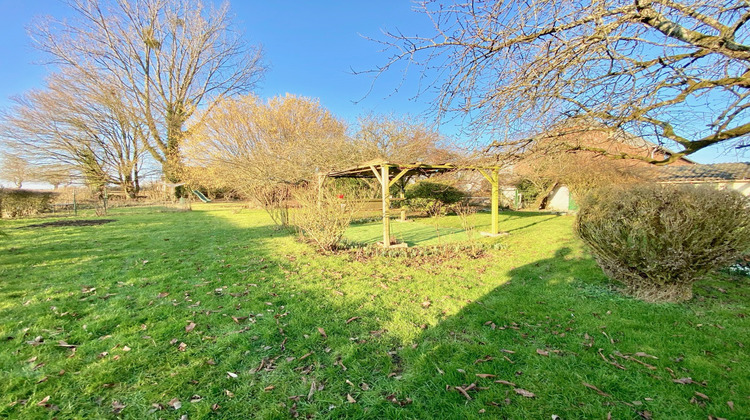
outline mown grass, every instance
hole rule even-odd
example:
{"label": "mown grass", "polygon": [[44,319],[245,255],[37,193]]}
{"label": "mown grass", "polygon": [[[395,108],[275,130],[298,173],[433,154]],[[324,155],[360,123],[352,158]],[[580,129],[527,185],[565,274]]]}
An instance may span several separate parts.
{"label": "mown grass", "polygon": [[[22,228],[36,221],[5,221],[0,228],[9,235],[0,239],[0,417],[33,418],[180,418],[287,418],[291,417],[340,418],[564,418],[667,418],[750,418],[749,336],[747,278],[716,274],[696,286],[697,298],[681,305],[650,305],[618,295],[572,233],[572,217],[527,213],[503,213],[500,227],[511,235],[498,239],[505,247],[482,258],[442,257],[353,259],[349,254],[321,255],[286,232],[273,229],[264,213],[212,204],[187,212],[151,212],[128,208],[109,215],[117,221],[102,226]],[[349,235],[361,239],[374,227],[355,226]],[[457,218],[447,217],[440,222],[447,231],[461,226]],[[477,215],[478,231],[489,225],[489,214]],[[416,221],[407,229],[430,231],[431,225]],[[534,393],[533,399],[517,393],[515,387]],[[472,385],[467,397],[454,388]],[[691,384],[674,383],[674,379],[693,378]],[[76,350],[60,346],[60,341],[76,346]],[[639,351],[657,357],[632,356]],[[512,387],[494,380],[514,382]]]}

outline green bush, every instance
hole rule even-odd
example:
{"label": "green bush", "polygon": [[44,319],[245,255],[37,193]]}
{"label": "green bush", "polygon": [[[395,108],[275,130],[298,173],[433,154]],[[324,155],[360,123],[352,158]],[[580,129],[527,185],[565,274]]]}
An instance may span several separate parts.
{"label": "green bush", "polygon": [[0,190],[0,218],[4,218],[27,217],[36,215],[50,210],[55,193],[24,190],[9,190]]}
{"label": "green bush", "polygon": [[711,271],[733,262],[750,249],[750,200],[737,192],[687,186],[638,185],[628,188],[611,188],[601,189],[589,195],[583,202],[576,221],[576,230],[579,237],[590,246],[596,260],[607,275],[625,285],[627,293],[646,301],[684,301],[692,298],[692,284]]}
{"label": "green bush", "polygon": [[410,210],[415,211],[422,212],[430,216],[434,216],[441,215],[448,210],[448,206],[460,202],[465,198],[465,194],[456,188],[449,185],[438,183],[422,181],[407,187],[405,193],[405,207]]}
{"label": "green bush", "polygon": [[456,188],[449,185],[438,183],[422,181],[408,186],[405,192],[405,197],[407,200],[420,199],[432,199],[437,200],[445,204],[453,204],[464,200],[465,194]]}

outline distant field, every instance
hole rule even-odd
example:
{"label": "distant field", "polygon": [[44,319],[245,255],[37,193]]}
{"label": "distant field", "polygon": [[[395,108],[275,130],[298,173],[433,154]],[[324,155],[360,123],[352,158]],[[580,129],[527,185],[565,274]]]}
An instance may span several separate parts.
{"label": "distant field", "polygon": [[[748,278],[717,273],[696,286],[696,299],[681,305],[650,305],[619,295],[572,233],[572,216],[501,212],[501,227],[510,236],[482,241],[503,244],[481,258],[429,256],[411,259],[378,257],[357,260],[346,253],[323,256],[288,232],[274,229],[265,213],[228,204],[196,204],[191,212],[151,209],[114,209],[103,225],[23,227],[56,219],[0,221],[0,256],[0,417],[23,418],[238,418],[457,418],[600,418],[629,419],[652,418],[750,418],[750,340]],[[393,224],[394,236],[412,245],[432,245],[467,240],[458,218],[443,217],[437,230],[429,219]],[[349,241],[371,243],[381,239],[379,223],[353,225],[347,234]],[[489,214],[477,214],[478,230],[489,230]]]}

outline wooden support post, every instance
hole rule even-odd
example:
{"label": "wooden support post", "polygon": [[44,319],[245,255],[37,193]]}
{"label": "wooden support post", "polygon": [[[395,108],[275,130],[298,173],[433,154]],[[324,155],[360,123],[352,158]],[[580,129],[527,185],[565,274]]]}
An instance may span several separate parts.
{"label": "wooden support post", "polygon": [[319,209],[322,205],[322,201],[323,189],[322,189],[325,178],[325,174],[319,172],[317,173],[318,183],[318,190],[317,205]]}
{"label": "wooden support post", "polygon": [[403,222],[407,221],[406,220],[405,195],[405,180],[401,180],[399,184],[400,190],[401,205],[400,220]]}
{"label": "wooden support post", "polygon": [[492,174],[492,190],[491,203],[492,207],[491,234],[496,236],[499,232],[499,169],[493,169]]}
{"label": "wooden support post", "polygon": [[379,179],[381,183],[382,201],[383,231],[383,247],[389,247],[391,242],[390,231],[390,227],[389,210],[390,206],[389,187],[389,166],[385,164],[381,166],[381,175]]}
{"label": "wooden support post", "polygon": [[[488,181],[491,185],[491,232],[489,232],[490,237],[500,235],[499,228],[499,168],[494,168],[486,171],[479,167],[478,170]],[[486,234],[483,231],[482,234]]]}

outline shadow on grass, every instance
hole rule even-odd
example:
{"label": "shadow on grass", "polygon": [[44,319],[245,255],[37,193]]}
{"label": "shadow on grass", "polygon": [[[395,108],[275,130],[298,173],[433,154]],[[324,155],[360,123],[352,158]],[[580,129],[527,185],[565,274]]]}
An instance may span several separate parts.
{"label": "shadow on grass", "polygon": [[[670,360],[695,351],[694,345],[663,339],[664,331],[687,334],[695,328],[673,324],[684,321],[687,311],[678,306],[659,307],[623,298],[612,292],[593,260],[574,257],[569,247],[560,247],[553,256],[509,269],[507,282],[481,276],[492,261],[472,261],[454,270],[447,262],[416,261],[408,266],[382,257],[359,263],[340,255],[322,257],[259,219],[257,212],[247,216],[209,211],[178,214],[123,216],[118,223],[97,227],[97,235],[84,242],[85,228],[61,236],[57,230],[42,230],[50,235],[41,239],[30,232],[5,246],[22,246],[18,241],[34,241],[37,245],[12,254],[0,252],[0,333],[0,417],[42,417],[51,413],[40,401],[48,394],[60,417],[112,417],[114,402],[125,405],[122,415],[133,418],[157,418],[175,397],[183,403],[174,416],[285,418],[296,414],[323,418],[469,418],[487,416],[513,418],[605,418],[610,411],[615,418],[635,418],[644,408],[661,417],[701,417],[701,407],[688,403],[693,391],[632,362],[624,372],[603,360],[603,355],[644,351],[660,357],[653,365],[678,369]],[[730,389],[741,368],[731,373],[701,366],[708,361],[699,358],[689,374]],[[27,265],[52,255],[73,265]],[[725,361],[724,349],[710,342],[699,345]],[[478,388],[467,391],[470,400],[453,387],[475,384]],[[581,383],[593,384],[613,397],[603,397]],[[75,353],[57,345],[60,340],[77,346]],[[535,393],[535,398],[522,397],[515,388]],[[711,333],[731,335],[739,332],[729,328]],[[731,417],[727,407],[713,413]],[[41,335],[44,344],[27,344]],[[512,381],[516,386],[502,385],[494,380]],[[718,402],[719,390],[710,388]]]}

